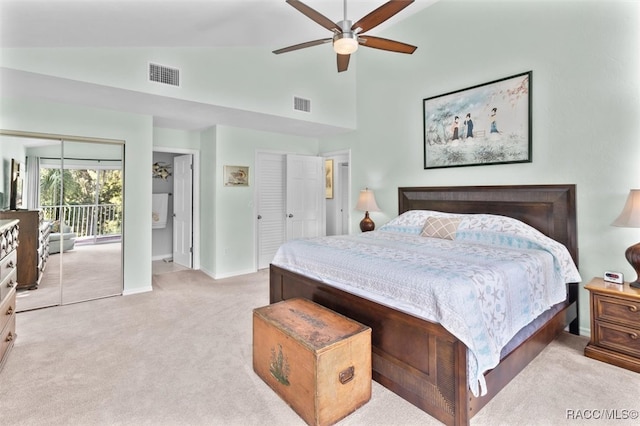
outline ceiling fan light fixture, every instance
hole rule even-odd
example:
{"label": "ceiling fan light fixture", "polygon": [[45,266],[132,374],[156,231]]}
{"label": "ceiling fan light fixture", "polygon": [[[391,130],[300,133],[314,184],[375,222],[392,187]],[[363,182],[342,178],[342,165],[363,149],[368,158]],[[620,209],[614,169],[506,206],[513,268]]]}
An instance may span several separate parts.
{"label": "ceiling fan light fixture", "polygon": [[338,54],[345,55],[349,55],[355,52],[358,48],[358,43],[357,36],[352,33],[348,32],[344,32],[340,34],[336,34],[333,39],[333,45],[334,51]]}

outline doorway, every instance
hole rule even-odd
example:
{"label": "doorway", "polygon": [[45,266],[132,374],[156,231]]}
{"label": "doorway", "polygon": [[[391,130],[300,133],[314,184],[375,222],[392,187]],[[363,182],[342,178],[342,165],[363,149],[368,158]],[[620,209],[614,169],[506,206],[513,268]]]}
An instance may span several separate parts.
{"label": "doorway", "polygon": [[153,207],[152,234],[152,273],[155,274],[186,269],[200,269],[200,249],[199,236],[200,230],[199,207],[199,151],[195,150],[171,148],[155,148],[153,154],[152,203]]}
{"label": "doorway", "polygon": [[324,159],[332,162],[333,173],[331,177],[333,184],[333,190],[326,200],[326,235],[345,235],[350,233],[350,225],[351,210],[350,203],[351,195],[350,191],[351,185],[351,176],[350,169],[351,155],[350,150],[331,152],[323,154]]}

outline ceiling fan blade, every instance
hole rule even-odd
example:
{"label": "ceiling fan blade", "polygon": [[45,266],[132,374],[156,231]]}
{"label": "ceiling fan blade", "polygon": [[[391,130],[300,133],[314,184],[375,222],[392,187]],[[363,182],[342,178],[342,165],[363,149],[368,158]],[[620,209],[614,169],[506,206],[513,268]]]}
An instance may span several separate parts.
{"label": "ceiling fan blade", "polygon": [[350,56],[348,53],[347,55],[337,54],[337,66],[338,72],[342,72],[347,70],[350,58]]}
{"label": "ceiling fan blade", "polygon": [[352,25],[351,29],[355,32],[358,28],[362,28],[358,33],[363,33],[377,26],[402,10],[411,4],[415,0],[391,0],[371,12]]}
{"label": "ceiling fan blade", "polygon": [[287,47],[279,49],[273,51],[274,54],[279,54],[288,52],[305,48],[327,43],[332,41],[332,38],[325,38],[294,45]]}
{"label": "ceiling fan blade", "polygon": [[335,23],[328,18],[318,12],[300,1],[296,0],[286,0],[286,2],[311,19],[320,25],[335,33],[342,33],[342,29]]}
{"label": "ceiling fan blade", "polygon": [[357,38],[360,45],[367,47],[390,51],[401,53],[412,54],[418,47],[412,45],[396,41],[378,37],[364,35]]}

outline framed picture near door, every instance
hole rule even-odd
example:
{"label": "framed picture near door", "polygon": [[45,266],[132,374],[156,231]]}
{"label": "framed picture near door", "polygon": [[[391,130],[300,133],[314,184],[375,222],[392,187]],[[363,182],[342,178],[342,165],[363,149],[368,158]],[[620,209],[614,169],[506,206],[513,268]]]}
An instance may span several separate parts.
{"label": "framed picture near door", "polygon": [[333,199],[333,159],[325,159],[325,199]]}
{"label": "framed picture near door", "polygon": [[249,166],[229,166],[225,165],[223,175],[224,182],[224,186],[249,186]]}

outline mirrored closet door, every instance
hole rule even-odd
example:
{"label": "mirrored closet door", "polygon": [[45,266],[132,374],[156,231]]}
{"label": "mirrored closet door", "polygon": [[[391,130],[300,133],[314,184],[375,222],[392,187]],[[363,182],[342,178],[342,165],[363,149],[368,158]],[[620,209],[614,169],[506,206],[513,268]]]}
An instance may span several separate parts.
{"label": "mirrored closet door", "polygon": [[[2,171],[0,183],[0,218],[20,218],[20,242],[18,256],[18,276],[17,311],[22,311],[122,294],[123,285],[122,227],[123,209],[123,144],[54,137],[49,135],[18,134],[0,132],[0,156],[2,160]],[[17,176],[12,169],[12,164],[19,164]]]}
{"label": "mirrored closet door", "polygon": [[62,257],[62,303],[66,304],[108,296],[122,294],[122,206],[123,202],[122,145],[63,141],[63,167],[64,171],[60,237]]}

